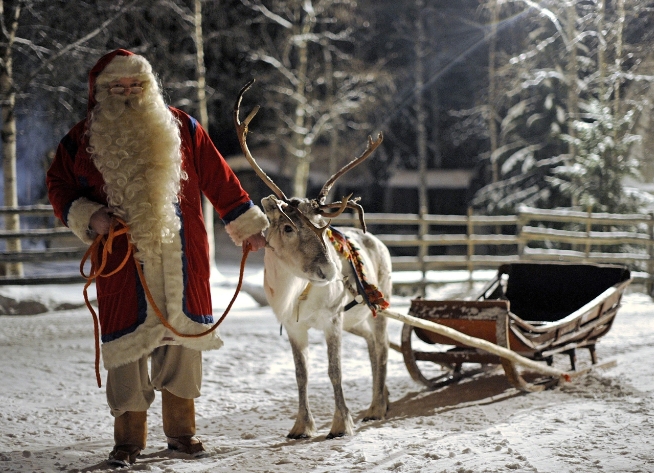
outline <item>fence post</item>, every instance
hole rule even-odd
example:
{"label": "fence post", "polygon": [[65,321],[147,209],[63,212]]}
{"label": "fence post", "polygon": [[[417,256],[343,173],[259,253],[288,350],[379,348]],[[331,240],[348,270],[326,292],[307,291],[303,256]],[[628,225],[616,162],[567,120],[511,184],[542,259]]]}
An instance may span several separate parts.
{"label": "fence post", "polygon": [[473,257],[475,252],[474,243],[472,238],[474,233],[474,226],[472,218],[473,216],[473,207],[468,207],[467,212],[467,237],[466,235],[467,243],[467,267],[469,274],[469,282],[472,286],[473,278],[473,274],[474,266]]}
{"label": "fence post", "polygon": [[646,289],[648,295],[653,296],[652,292],[654,288],[654,212],[649,212],[649,220],[647,223],[649,236],[648,247],[648,253],[647,270],[648,274],[647,278]]}
{"label": "fence post", "polygon": [[523,258],[525,247],[525,241],[522,235],[522,229],[526,222],[526,220],[523,214],[524,209],[522,206],[518,208],[517,216],[516,231],[516,236],[518,243],[518,248],[517,255],[519,260],[522,260]]}
{"label": "fence post", "polygon": [[586,231],[586,235],[587,239],[585,247],[585,261],[588,262],[590,257],[591,243],[590,239],[592,227],[592,206],[589,205],[587,210]]}
{"label": "fence post", "polygon": [[[20,213],[15,210],[19,207],[10,207],[8,212],[3,212],[4,228],[7,231],[20,231]],[[23,262],[7,262],[1,264],[0,273],[6,276],[23,277]],[[6,239],[5,246],[7,251],[19,253],[22,251],[22,244],[19,238]]]}
{"label": "fence post", "polygon": [[420,245],[418,251],[418,256],[421,274],[421,287],[422,295],[425,296],[426,280],[426,257],[428,252],[428,248],[426,242],[426,236],[429,232],[429,227],[426,218],[427,210],[421,207],[419,214],[419,235]]}

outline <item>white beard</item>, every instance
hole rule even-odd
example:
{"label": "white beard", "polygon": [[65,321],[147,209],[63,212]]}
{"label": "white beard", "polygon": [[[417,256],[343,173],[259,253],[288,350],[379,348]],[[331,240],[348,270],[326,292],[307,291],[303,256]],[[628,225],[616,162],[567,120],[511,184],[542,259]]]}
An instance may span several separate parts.
{"label": "white beard", "polygon": [[89,149],[94,163],[103,176],[109,205],[116,215],[124,219],[129,226],[131,239],[136,246],[138,259],[151,258],[160,258],[162,244],[170,243],[180,228],[180,220],[176,214],[180,182],[185,176],[181,169],[181,140],[177,121],[164,103],[160,94],[146,88],[142,94],[126,96],[101,95],[92,113],[90,128]]}

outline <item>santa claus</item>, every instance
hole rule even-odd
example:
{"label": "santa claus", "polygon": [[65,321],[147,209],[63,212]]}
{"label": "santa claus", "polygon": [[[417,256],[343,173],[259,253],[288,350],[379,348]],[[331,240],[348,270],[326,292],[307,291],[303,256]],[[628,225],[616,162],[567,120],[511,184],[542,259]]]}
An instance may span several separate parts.
{"label": "santa claus", "polygon": [[[251,200],[204,130],[195,119],[180,110],[165,105],[160,87],[148,61],[143,57],[121,49],[104,55],[90,71],[88,110],[86,118],[74,126],[60,142],[55,159],[47,174],[49,197],[56,215],[83,241],[90,245],[96,236],[108,234],[114,216],[127,224],[129,234],[113,242],[104,273],[113,275],[96,279],[104,367],[107,371],[106,395],[114,422],[115,447],[110,454],[110,462],[119,465],[132,464],[146,444],[147,428],[146,415],[157,390],[162,393],[163,427],[169,448],[193,455],[201,455],[205,447],[196,435],[194,401],[200,394],[202,367],[201,351],[220,348],[223,344],[216,331],[198,338],[178,337],[162,324],[145,294],[146,284],[159,311],[178,334],[200,334],[213,324],[209,278],[210,272],[208,243],[202,215],[202,194],[208,198],[226,224],[226,230],[236,245],[249,244],[256,250],[266,245],[262,232],[268,225],[267,218]],[[146,281],[140,282],[135,264],[122,264],[132,244]]]}

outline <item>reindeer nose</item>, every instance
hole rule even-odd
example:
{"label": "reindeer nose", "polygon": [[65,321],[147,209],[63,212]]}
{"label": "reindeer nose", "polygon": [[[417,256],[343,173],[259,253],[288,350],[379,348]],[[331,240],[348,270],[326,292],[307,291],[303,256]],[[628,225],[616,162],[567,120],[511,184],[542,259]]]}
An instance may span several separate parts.
{"label": "reindeer nose", "polygon": [[331,262],[325,264],[321,264],[316,267],[313,272],[315,278],[315,283],[323,282],[323,284],[326,284],[333,280],[336,276],[337,270],[336,266]]}

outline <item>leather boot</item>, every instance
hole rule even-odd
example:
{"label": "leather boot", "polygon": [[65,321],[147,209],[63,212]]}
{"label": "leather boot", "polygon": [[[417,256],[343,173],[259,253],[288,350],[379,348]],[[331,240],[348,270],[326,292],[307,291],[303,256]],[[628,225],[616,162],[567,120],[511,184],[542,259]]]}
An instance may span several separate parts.
{"label": "leather boot", "polygon": [[146,446],[147,432],[147,411],[129,411],[114,419],[114,432],[115,446],[109,456],[109,463],[118,466],[127,466],[134,463],[137,457]]}
{"label": "leather boot", "polygon": [[192,455],[199,458],[205,451],[203,444],[195,435],[196,430],[195,419],[194,399],[185,399],[177,396],[166,390],[162,390],[162,399],[163,429],[166,436],[169,449]]}

